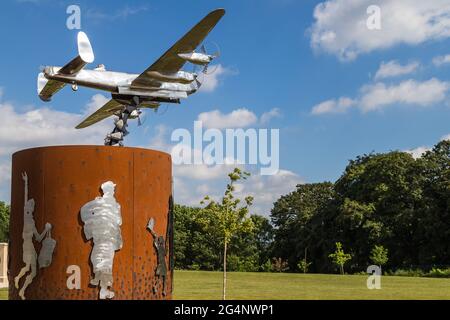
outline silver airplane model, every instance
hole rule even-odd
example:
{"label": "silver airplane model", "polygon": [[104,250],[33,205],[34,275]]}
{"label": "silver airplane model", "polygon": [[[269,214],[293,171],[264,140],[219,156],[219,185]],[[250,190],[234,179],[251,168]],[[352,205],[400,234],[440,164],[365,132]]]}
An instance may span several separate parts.
{"label": "silver airplane model", "polygon": [[180,99],[184,99],[198,90],[201,84],[197,78],[199,74],[181,70],[187,62],[204,67],[203,72],[206,72],[208,64],[218,55],[208,54],[203,45],[199,53],[195,51],[219,21],[225,13],[225,9],[218,9],[211,12],[196,25],[168,50],[154,63],[141,74],[133,74],[120,72],[106,71],[103,64],[92,70],[84,70],[85,65],[94,62],[94,54],[89,40],[85,32],[79,32],[77,37],[78,49],[78,56],[63,67],[46,66],[38,76],[37,84],[39,97],[44,101],[50,101],[52,97],[67,84],[71,85],[73,91],[78,90],[78,86],[93,88],[111,92],[111,100],[76,126],[77,129],[85,128],[110,116],[116,115],[115,128],[105,139],[105,145],[123,145],[123,137],[129,133],[126,129],[128,120],[138,118],[141,113],[141,108],[157,109],[161,103],[180,103]]}

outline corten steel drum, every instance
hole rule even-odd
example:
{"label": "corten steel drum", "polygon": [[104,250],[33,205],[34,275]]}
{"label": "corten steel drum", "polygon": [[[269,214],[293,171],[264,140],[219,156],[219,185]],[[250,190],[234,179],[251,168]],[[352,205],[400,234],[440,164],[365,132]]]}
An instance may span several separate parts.
{"label": "corten steel drum", "polygon": [[[122,223],[121,230],[123,245],[119,251],[115,251],[113,266],[113,279],[112,290],[115,294],[114,299],[172,299],[173,261],[172,171],[170,155],[162,152],[138,148],[99,146],[57,146],[28,149],[15,153],[12,158],[11,218],[10,224],[9,299],[20,299],[14,284],[14,279],[24,265],[22,254],[24,214],[24,181],[21,173],[26,172],[28,176],[28,198],[35,200],[34,217],[38,234],[42,232],[47,222],[52,225],[51,237],[56,240],[52,263],[48,267],[39,269],[32,283],[25,292],[26,299],[98,299],[100,287],[90,285],[93,272],[90,257],[93,246],[92,240],[86,241],[80,216],[80,208],[89,201],[102,196],[101,184],[107,181],[115,182],[115,197],[121,208]],[[166,286],[166,295],[163,294],[163,279],[156,275],[158,256],[153,237],[147,228],[147,222],[154,217],[154,233],[164,237],[166,253],[165,262],[167,267]],[[69,275],[66,270],[71,265],[80,266],[81,289],[68,289],[67,282]],[[42,246],[39,242],[33,239],[37,254]],[[25,280],[26,274],[20,282],[19,290]]]}

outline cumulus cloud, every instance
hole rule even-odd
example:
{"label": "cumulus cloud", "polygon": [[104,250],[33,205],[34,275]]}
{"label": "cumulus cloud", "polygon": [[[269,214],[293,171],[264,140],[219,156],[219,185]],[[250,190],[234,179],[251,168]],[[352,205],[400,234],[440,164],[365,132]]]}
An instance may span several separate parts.
{"label": "cumulus cloud", "polygon": [[[254,197],[254,203],[251,209],[251,214],[259,214],[267,216],[269,215],[274,202],[282,195],[294,191],[297,185],[305,182],[296,174],[287,170],[280,170],[277,174],[270,176],[262,176],[257,174],[253,174],[246,180],[236,184],[235,192],[237,196],[242,197],[250,195]],[[196,180],[180,177],[174,174],[174,188],[176,202],[181,204],[199,206],[200,201],[207,195],[216,200],[220,200],[227,182],[227,178],[226,173],[232,170],[224,171],[213,180],[208,181],[208,183],[200,183]]]}
{"label": "cumulus cloud", "polygon": [[207,74],[200,74],[198,79],[202,84],[198,92],[211,92],[215,90],[219,85],[223,77],[227,75],[232,75],[237,74],[237,71],[230,69],[225,67],[220,64],[215,65],[210,65],[208,69],[211,73]]}
{"label": "cumulus cloud", "polygon": [[356,101],[347,97],[342,97],[338,99],[333,99],[325,101],[316,105],[312,108],[312,114],[317,115],[319,115],[329,113],[344,113],[350,108],[355,105]]}
{"label": "cumulus cloud", "polygon": [[383,107],[397,103],[424,106],[428,106],[443,101],[449,88],[449,84],[447,82],[443,82],[435,78],[421,82],[413,80],[407,80],[400,83],[400,84],[388,86],[383,83],[378,83],[373,85],[363,86],[362,91],[363,95],[360,101],[360,105],[363,111],[365,112],[379,109]]}
{"label": "cumulus cloud", "polygon": [[264,125],[271,121],[272,119],[281,117],[281,112],[279,108],[274,108],[269,111],[262,114],[259,119],[257,115],[252,111],[251,111],[246,108],[239,108],[227,114],[222,113],[220,110],[215,110],[207,112],[200,113],[198,116],[197,121],[202,121],[204,127],[207,128],[226,129],[227,128],[243,128],[258,124]]}
{"label": "cumulus cloud", "polygon": [[444,101],[450,86],[448,82],[441,81],[435,78],[433,78],[425,81],[406,80],[394,85],[387,85],[381,82],[373,84],[366,85],[361,88],[359,96],[355,100],[345,97],[333,100],[328,100],[317,105],[312,108],[312,114],[319,115],[329,113],[344,113],[353,105],[363,112],[379,110],[391,105],[400,104],[419,106],[426,107]]}
{"label": "cumulus cloud", "polygon": [[[296,174],[290,171],[280,169],[276,174],[272,175],[261,176],[256,166],[249,166],[240,164],[236,164],[236,159],[225,158],[224,164],[207,165],[208,158],[200,164],[173,164],[174,189],[175,201],[181,204],[198,206],[201,200],[207,195],[218,200],[222,195],[227,182],[227,174],[237,167],[247,171],[253,171],[252,175],[248,180],[244,181],[236,186],[236,193],[241,196],[252,195],[255,197],[253,212],[268,215],[274,201],[281,195],[294,190],[296,185],[304,181]],[[155,138],[150,142],[150,147],[160,146],[160,149],[168,153],[177,152],[177,145],[171,144],[169,140],[170,136],[169,130],[166,126],[162,125],[155,129]],[[210,156],[202,153],[202,150],[183,145],[183,151],[187,151],[191,156],[191,160],[195,158],[202,158]]]}
{"label": "cumulus cloud", "polygon": [[281,116],[281,112],[279,108],[274,108],[267,112],[265,112],[263,113],[260,118],[260,122],[262,125],[266,124],[275,118],[280,118]]}
{"label": "cumulus cloud", "polygon": [[403,65],[399,64],[395,59],[386,63],[382,62],[375,76],[375,80],[382,79],[410,74],[417,70],[420,64],[416,61],[408,63],[409,64]]}
{"label": "cumulus cloud", "polygon": [[[310,29],[311,39],[311,45],[314,49],[332,54],[344,61],[353,60],[359,55],[381,49],[387,49],[399,44],[415,45],[434,40],[444,39],[450,37],[450,2],[446,0],[429,0],[425,1],[419,0],[379,0],[374,3],[372,0],[329,0],[316,5],[314,12],[314,22]],[[368,17],[367,8],[375,3],[381,9],[381,30],[370,30],[366,24]]]}
{"label": "cumulus cloud", "polygon": [[244,196],[250,195],[254,197],[254,205],[252,209],[252,213],[266,215],[270,214],[270,210],[273,204],[280,196],[288,193],[294,191],[297,185],[305,182],[296,174],[287,170],[279,170],[278,174],[267,176],[253,175],[247,180],[237,185],[236,194],[243,197]]}
{"label": "cumulus cloud", "polygon": [[449,64],[450,62],[450,53],[449,55],[439,56],[434,57],[432,61],[435,66],[441,66],[445,64]]}
{"label": "cumulus cloud", "polygon": [[109,101],[111,99],[101,94],[95,94],[87,104],[83,110],[83,114],[85,115],[89,115],[95,112],[96,111]]}
{"label": "cumulus cloud", "polygon": [[443,140],[450,140],[450,134],[448,134],[444,136],[441,138],[441,142]]}
{"label": "cumulus cloud", "polygon": [[200,113],[197,120],[203,122],[203,126],[207,128],[215,128],[219,129],[228,128],[241,128],[250,126],[257,123],[258,119],[256,115],[251,111],[245,108],[242,108],[235,110],[228,114],[224,114],[218,110],[212,110],[214,111]]}

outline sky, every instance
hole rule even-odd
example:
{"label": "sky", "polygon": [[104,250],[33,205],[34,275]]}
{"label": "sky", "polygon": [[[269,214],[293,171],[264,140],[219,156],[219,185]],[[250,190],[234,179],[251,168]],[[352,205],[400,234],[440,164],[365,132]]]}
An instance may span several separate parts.
{"label": "sky", "polygon": [[[226,9],[225,16],[207,38],[207,44],[217,43],[221,53],[215,73],[207,77],[203,89],[178,105],[163,105],[158,113],[147,112],[142,128],[131,125],[132,134],[126,138],[126,145],[170,151],[174,144],[170,139],[172,130],[179,128],[193,129],[194,121],[201,119],[211,126],[223,123],[235,128],[264,128],[280,130],[280,169],[276,175],[262,176],[256,166],[242,166],[253,174],[236,188],[239,195],[253,195],[255,199],[253,213],[268,215],[274,201],[281,195],[293,191],[298,183],[329,181],[338,179],[350,159],[363,154],[396,150],[411,152],[415,158],[441,140],[450,138],[450,2],[446,0],[331,0],[327,1],[293,0],[97,1],[3,0],[0,15],[0,35],[2,43],[0,67],[0,200],[10,202],[11,154],[18,150],[34,146],[69,144],[102,144],[105,133],[111,129],[112,120],[108,119],[87,129],[75,130],[74,126],[84,117],[107,101],[110,97],[108,93],[80,87],[75,93],[68,86],[46,104],[37,97],[36,79],[41,65],[64,65],[76,55],[76,31],[66,28],[67,6],[76,4],[81,8],[81,30],[88,34],[95,53],[94,67],[102,62],[108,70],[141,73],[185,33],[211,10],[222,7]],[[196,206],[204,195],[219,197],[223,192],[231,166],[174,165],[175,202]],[[376,5],[380,12],[368,10],[370,5]]]}

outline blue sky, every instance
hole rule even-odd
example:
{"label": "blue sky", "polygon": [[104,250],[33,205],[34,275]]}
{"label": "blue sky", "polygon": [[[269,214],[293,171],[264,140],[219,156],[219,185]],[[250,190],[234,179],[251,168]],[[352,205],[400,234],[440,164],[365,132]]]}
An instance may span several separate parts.
{"label": "blue sky", "polygon": [[[191,129],[199,114],[218,110],[225,115],[244,108],[258,117],[274,109],[279,113],[263,127],[280,128],[280,164],[283,174],[278,177],[254,177],[245,191],[257,193],[262,189],[267,193],[257,204],[258,213],[267,214],[271,204],[280,194],[290,191],[298,182],[314,182],[337,179],[349,160],[360,154],[396,150],[425,150],[450,133],[450,109],[447,96],[450,64],[444,57],[450,53],[450,22],[443,14],[425,21],[418,18],[436,9],[442,14],[450,11],[445,1],[433,0],[423,4],[419,1],[383,1],[334,0],[330,1],[295,0],[189,1],[91,1],[3,0],[0,15],[0,34],[3,49],[0,64],[1,107],[10,106],[9,113],[14,120],[40,121],[62,135],[59,140],[49,133],[38,137],[13,139],[14,132],[0,131],[0,199],[9,201],[9,155],[15,150],[30,146],[84,141],[88,133],[97,138],[87,141],[101,144],[100,132],[103,127],[84,133],[45,122],[43,115],[60,119],[70,119],[96,104],[94,95],[104,93],[82,87],[75,94],[67,87],[46,104],[40,101],[36,93],[36,78],[40,65],[63,65],[75,56],[77,30],[66,29],[66,6],[77,3],[81,9],[81,29],[89,35],[96,57],[94,64],[103,63],[110,70],[140,73],[213,8],[224,7],[227,13],[207,39],[219,44],[221,51],[220,64],[223,71],[215,75],[218,84],[208,91],[200,92],[178,105],[170,105],[164,114],[148,114],[144,127],[135,129],[126,144],[150,147],[169,144],[170,131],[176,128]],[[225,179],[214,174],[208,177],[183,176],[181,170],[177,189],[191,189],[195,185],[197,194],[178,190],[180,202],[195,203],[200,193],[219,194]],[[356,26],[367,18],[366,7],[377,3],[381,9],[381,30],[358,30]],[[409,14],[409,21],[397,21],[396,9]],[[375,76],[384,61],[384,76]],[[441,26],[433,25],[432,19],[443,19]]]}

